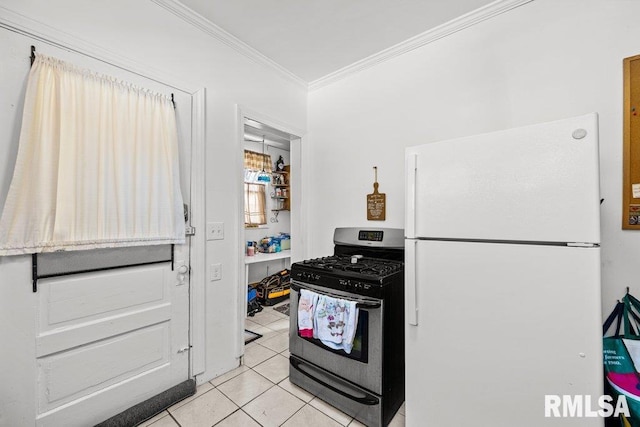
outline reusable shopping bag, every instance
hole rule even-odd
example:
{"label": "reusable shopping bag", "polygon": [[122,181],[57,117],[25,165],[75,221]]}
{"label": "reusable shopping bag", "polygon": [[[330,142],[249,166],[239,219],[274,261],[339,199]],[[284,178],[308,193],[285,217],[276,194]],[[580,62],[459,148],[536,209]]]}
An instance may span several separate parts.
{"label": "reusable shopping bag", "polygon": [[640,376],[638,372],[640,365],[640,301],[627,292],[626,296],[618,303],[603,325],[603,336],[607,334],[607,332],[615,322],[615,335],[603,337],[603,355],[605,382],[605,388],[608,394],[612,396],[614,400],[613,405],[621,395],[626,398],[630,417],[620,414],[618,419],[613,425],[609,419],[606,426],[612,425],[624,427],[640,427]]}

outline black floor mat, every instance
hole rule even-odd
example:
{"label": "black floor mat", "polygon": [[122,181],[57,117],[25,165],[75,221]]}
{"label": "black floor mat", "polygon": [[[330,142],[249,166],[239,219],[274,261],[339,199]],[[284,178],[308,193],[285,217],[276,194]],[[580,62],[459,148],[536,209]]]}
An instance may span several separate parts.
{"label": "black floor mat", "polygon": [[244,334],[245,345],[246,344],[247,344],[258,339],[258,338],[262,337],[262,335],[245,329]]}
{"label": "black floor mat", "polygon": [[137,425],[153,417],[178,402],[196,393],[196,384],[195,380],[191,379],[183,382],[112,417],[96,425],[95,427],[125,427]]}
{"label": "black floor mat", "polygon": [[287,303],[273,308],[273,309],[288,316],[290,312],[290,303]]}

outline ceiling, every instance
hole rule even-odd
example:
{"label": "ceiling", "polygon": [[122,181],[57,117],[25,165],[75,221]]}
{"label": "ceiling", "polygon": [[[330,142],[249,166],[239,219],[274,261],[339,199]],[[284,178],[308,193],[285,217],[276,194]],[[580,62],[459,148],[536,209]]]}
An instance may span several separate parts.
{"label": "ceiling", "polygon": [[179,0],[187,7],[248,45],[304,81],[309,83],[454,19],[494,2],[493,0],[260,0]]}

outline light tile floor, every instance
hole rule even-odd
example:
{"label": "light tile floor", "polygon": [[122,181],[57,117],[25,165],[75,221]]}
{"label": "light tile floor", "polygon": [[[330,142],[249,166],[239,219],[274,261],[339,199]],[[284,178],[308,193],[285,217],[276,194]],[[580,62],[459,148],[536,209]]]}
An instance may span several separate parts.
{"label": "light tile floor", "polygon": [[[245,347],[244,365],[199,386],[195,395],[176,404],[141,425],[145,427],[233,427],[276,426],[295,427],[299,426],[316,427],[338,427],[342,426],[359,427],[364,425],[291,383],[288,378],[289,363],[288,338],[289,317],[265,306],[263,311],[246,320],[246,328],[263,336]],[[405,425],[404,404],[389,426],[400,427]]]}

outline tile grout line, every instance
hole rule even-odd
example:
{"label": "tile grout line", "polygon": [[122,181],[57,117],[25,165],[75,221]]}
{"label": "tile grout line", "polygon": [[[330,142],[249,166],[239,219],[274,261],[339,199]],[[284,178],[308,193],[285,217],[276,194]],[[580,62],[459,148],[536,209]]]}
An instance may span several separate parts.
{"label": "tile grout line", "polygon": [[244,413],[251,419],[257,423],[258,425],[263,426],[260,422],[253,417],[249,413],[245,411],[240,408],[240,410]]}
{"label": "tile grout line", "polygon": [[[275,354],[271,356],[251,367],[246,365],[248,369],[252,371],[273,384],[270,388],[265,391],[271,390],[275,387],[302,402],[302,406],[280,424],[279,426],[283,425],[301,411],[306,406],[311,406],[310,404],[284,388],[280,386],[281,382],[286,381],[289,377],[288,375],[280,380],[279,382],[275,382],[265,376],[255,369],[255,368],[279,355],[287,359],[289,358],[281,353],[289,351],[288,346],[281,351],[277,351],[264,345],[256,339],[254,343],[261,346],[261,347],[274,352]],[[273,329],[267,326],[280,321],[288,319],[290,317],[278,312],[277,312],[282,318],[264,325],[257,322],[252,322],[259,326],[267,329],[275,333],[274,335],[264,342],[274,339],[281,335],[289,334],[289,330],[279,330]],[[257,423],[262,426],[262,424],[243,409],[244,407],[260,397],[263,393],[255,397],[238,409],[246,414]],[[331,419],[334,419],[316,408],[314,408]],[[242,375],[246,371],[238,375]],[[220,390],[221,393],[225,394]]]}
{"label": "tile grout line", "polygon": [[296,411],[282,423],[279,426],[279,427],[283,425],[292,418],[299,412],[302,411],[303,408],[309,404],[305,402],[303,403],[305,404]]}
{"label": "tile grout line", "polygon": [[[227,398],[233,403],[241,409],[245,406],[250,403],[254,400],[259,397],[267,391],[277,385],[267,378],[259,374],[258,372],[254,371],[256,374],[264,378],[272,384],[269,388],[257,396],[254,397],[250,400],[241,406],[233,400],[232,400],[231,396],[226,395],[223,390],[218,390],[221,394]],[[241,374],[243,374],[249,371],[246,371]]]}
{"label": "tile grout line", "polygon": [[234,414],[239,411],[243,411],[242,410],[239,406],[238,409],[237,409],[213,425],[212,427],[214,427],[225,421],[225,420],[229,418]]}
{"label": "tile grout line", "polygon": [[[310,404],[310,402],[318,396],[314,396],[311,401],[307,402],[280,386],[280,383],[288,379],[290,377],[287,376],[274,385],[287,392],[290,395],[303,402],[303,406],[296,411],[282,423],[279,425],[281,426],[303,409],[305,406],[309,406],[313,409],[324,415],[335,422],[344,427],[348,426],[356,419],[346,414],[348,420],[345,425],[340,421],[322,410]],[[290,348],[287,348],[275,354],[249,368],[251,370],[262,377],[273,383],[273,381],[263,375],[255,369],[257,367],[280,354],[281,355],[288,359],[288,357],[281,354],[284,352],[288,352]],[[266,325],[258,324],[261,326],[276,333],[276,336],[270,337],[269,340],[276,338],[278,335],[289,334],[289,331],[280,331],[267,327],[271,324],[290,317],[286,316],[281,319],[270,323]],[[268,350],[274,351],[274,350],[264,345],[258,340],[252,342]],[[260,396],[257,396],[246,404],[247,405]],[[318,399],[327,404],[329,404],[321,399]],[[273,388],[272,386],[269,390]]]}
{"label": "tile grout line", "polygon": [[[280,424],[278,425],[281,426],[297,413],[303,408],[309,404],[292,393],[282,387],[279,386],[279,383],[275,383],[271,380],[263,375],[259,372],[253,369],[253,366],[248,368],[255,373],[273,384],[271,387],[266,390],[261,394],[253,398],[249,402],[238,408],[247,414],[251,419],[255,421],[261,426],[263,425],[257,420],[250,415],[250,414],[243,410],[244,407],[260,397],[263,394],[275,387],[287,393],[293,397],[301,401],[303,405],[289,417]],[[281,353],[275,353],[277,354],[260,363],[263,363]],[[280,381],[281,382],[286,380],[289,376],[288,375]],[[220,390],[219,391],[224,395],[224,393]],[[226,397],[230,398],[230,397],[225,395]],[[255,366],[259,366],[259,364]]]}
{"label": "tile grout line", "polygon": [[[212,388],[203,393],[191,401],[201,397],[213,390],[217,390],[221,395],[228,399],[236,406],[235,410],[215,424],[216,426],[226,420],[234,414],[241,412],[259,425],[263,425],[256,419],[243,409],[245,407],[265,393],[264,392],[250,400],[242,406],[239,405],[223,392],[219,387],[234,379],[250,371],[267,380],[271,385],[265,392],[271,390],[275,387],[302,402],[302,406],[281,423],[278,424],[280,427],[301,411],[306,406],[308,406],[340,424],[340,422],[332,417],[328,414],[314,407],[288,390],[279,385],[290,377],[288,375],[276,382],[268,378],[256,370],[257,367],[279,355],[288,359],[288,356],[283,355],[284,352],[289,352],[288,346],[281,351],[277,351],[263,345],[256,341],[257,345],[274,353],[274,354],[261,361],[253,366],[243,365],[247,368],[247,369],[217,385],[214,384],[210,381],[206,381]],[[266,325],[257,324],[276,333],[269,339],[273,339],[280,335],[288,334],[288,331],[281,331],[270,328]],[[167,409],[166,412],[170,416],[177,426],[181,426],[177,419]],[[287,318],[287,315],[280,319],[270,323],[274,323]],[[191,402],[188,402],[175,408],[176,410]],[[348,425],[353,420],[349,420],[346,425]],[[239,365],[237,369],[243,366]]]}
{"label": "tile grout line", "polygon": [[[177,425],[177,426],[182,427],[180,423],[178,421],[168,410],[168,408],[166,411],[169,417],[171,417],[173,420]],[[151,426],[153,425],[149,426],[149,427],[153,427]]]}

